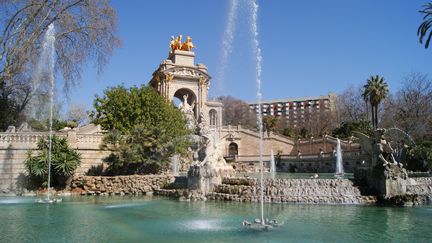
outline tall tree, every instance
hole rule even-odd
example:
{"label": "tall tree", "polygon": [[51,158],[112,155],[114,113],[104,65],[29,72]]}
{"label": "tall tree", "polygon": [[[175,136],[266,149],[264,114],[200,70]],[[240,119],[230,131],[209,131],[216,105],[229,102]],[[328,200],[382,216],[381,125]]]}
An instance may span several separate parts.
{"label": "tall tree", "polygon": [[388,86],[383,77],[378,76],[380,75],[374,75],[376,76],[372,76],[367,80],[367,84],[364,87],[363,97],[368,99],[371,106],[371,112],[372,118],[371,116],[372,125],[373,129],[378,127],[378,112],[379,104],[388,96],[389,92]]}
{"label": "tall tree", "polygon": [[420,44],[424,44],[425,48],[428,48],[429,46],[432,35],[431,27],[432,23],[432,3],[428,3],[422,7],[424,8],[418,12],[424,15],[423,17],[423,21],[420,25],[417,31],[417,35],[419,36],[419,40]]}
{"label": "tall tree", "polygon": [[401,89],[395,94],[393,105],[393,118],[394,126],[399,127],[419,142],[431,131],[432,126],[432,80],[427,77],[426,75],[418,73],[412,73],[403,79]]}
{"label": "tall tree", "polygon": [[257,120],[256,113],[250,109],[249,105],[245,102],[241,100],[234,98],[230,96],[223,96],[218,98],[224,106],[223,113],[223,125],[241,125],[254,130],[257,126]]}
{"label": "tall tree", "polygon": [[[8,112],[16,113],[11,116],[17,118],[23,112],[35,90],[35,86],[32,82],[32,77],[43,43],[43,36],[50,24],[54,24],[56,31],[55,53],[56,57],[55,71],[62,75],[64,82],[64,91],[68,90],[76,84],[80,78],[82,65],[93,60],[101,72],[112,52],[120,45],[120,40],[116,33],[116,13],[107,0],[14,0],[12,1],[0,1],[0,20],[2,24],[0,28],[0,95],[2,100],[12,100],[7,102],[9,108]],[[0,129],[5,129],[4,124]],[[0,121],[0,125],[6,123]]]}
{"label": "tall tree", "polygon": [[268,115],[263,117],[263,126],[265,133],[266,131],[269,138],[272,131],[273,133],[275,129],[279,120],[276,116]]}
{"label": "tall tree", "polygon": [[76,125],[79,126],[85,125],[88,121],[88,119],[87,108],[85,104],[73,104],[69,106],[66,116],[66,120],[69,122],[74,121],[72,122],[76,122]]}
{"label": "tall tree", "polygon": [[367,119],[368,115],[367,116],[368,110],[368,98],[363,96],[363,86],[352,86],[343,91],[339,96],[339,107],[340,119],[341,123],[350,122],[359,122],[363,120]]}
{"label": "tall tree", "polygon": [[94,103],[95,110],[90,114],[93,123],[100,124],[102,128],[110,132],[105,139],[106,148],[114,152],[105,160],[108,162],[113,173],[141,173],[150,167],[153,169],[149,172],[156,172],[166,167],[169,163],[168,158],[176,153],[181,154],[187,154],[188,142],[191,131],[187,129],[185,116],[180,110],[176,109],[172,103],[168,102],[151,87],[142,86],[140,87],[133,87],[128,89],[121,86],[106,89],[103,97],[96,96]]}

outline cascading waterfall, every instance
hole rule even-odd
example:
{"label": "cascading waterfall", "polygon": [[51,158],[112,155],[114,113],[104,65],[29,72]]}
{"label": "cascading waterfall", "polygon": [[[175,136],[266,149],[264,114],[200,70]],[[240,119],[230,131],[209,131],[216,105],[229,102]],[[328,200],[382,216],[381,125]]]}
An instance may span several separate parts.
{"label": "cascading waterfall", "polygon": [[253,50],[255,54],[256,76],[257,94],[256,92],[258,107],[258,123],[260,140],[259,141],[259,150],[260,172],[261,170],[260,177],[260,186],[261,220],[261,224],[263,225],[265,224],[264,217],[264,196],[263,189],[264,185],[263,178],[263,132],[263,122],[262,109],[261,105],[262,103],[261,82],[262,62],[262,58],[261,51],[259,43],[259,37],[257,21],[258,15],[258,10],[259,6],[255,0],[249,2],[251,13],[251,30],[253,37]]}
{"label": "cascading waterfall", "polygon": [[342,153],[340,140],[341,139],[337,138],[336,156],[336,171],[335,175],[338,176],[343,176],[344,172],[343,164]]}
{"label": "cascading waterfall", "polygon": [[276,167],[274,155],[273,150],[271,150],[270,163],[270,174],[272,179],[274,179],[276,174]]}
{"label": "cascading waterfall", "polygon": [[222,85],[225,77],[226,67],[227,69],[228,56],[231,54],[232,50],[233,41],[235,33],[235,23],[237,16],[238,0],[230,0],[230,4],[228,16],[226,26],[223,37],[222,44],[222,54],[221,58],[220,67],[217,83],[216,91],[216,95],[220,95],[222,92]]}

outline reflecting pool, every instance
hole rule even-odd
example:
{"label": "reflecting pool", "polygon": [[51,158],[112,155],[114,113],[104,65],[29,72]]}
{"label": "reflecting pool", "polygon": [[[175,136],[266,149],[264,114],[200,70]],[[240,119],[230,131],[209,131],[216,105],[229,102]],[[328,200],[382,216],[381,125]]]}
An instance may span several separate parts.
{"label": "reflecting pool", "polygon": [[265,204],[268,217],[284,222],[283,228],[269,232],[251,232],[241,227],[242,219],[252,219],[259,214],[259,204],[223,202],[180,202],[157,197],[92,197],[65,197],[60,204],[47,205],[34,203],[35,198],[0,198],[0,242],[399,242],[431,242],[432,207],[379,207],[375,206],[331,205]]}

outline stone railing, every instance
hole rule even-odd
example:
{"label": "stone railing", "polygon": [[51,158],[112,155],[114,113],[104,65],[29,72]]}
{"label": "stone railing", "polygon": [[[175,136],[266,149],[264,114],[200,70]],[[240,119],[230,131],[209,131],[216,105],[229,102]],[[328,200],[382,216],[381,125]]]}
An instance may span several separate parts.
{"label": "stone railing", "polygon": [[[24,132],[22,133],[0,133],[0,148],[7,148],[11,146],[16,147],[22,147],[22,146],[31,148],[35,148],[37,143],[40,139],[48,136],[48,133],[42,132]],[[67,137],[67,134],[63,133],[53,133],[57,136],[62,137]]]}

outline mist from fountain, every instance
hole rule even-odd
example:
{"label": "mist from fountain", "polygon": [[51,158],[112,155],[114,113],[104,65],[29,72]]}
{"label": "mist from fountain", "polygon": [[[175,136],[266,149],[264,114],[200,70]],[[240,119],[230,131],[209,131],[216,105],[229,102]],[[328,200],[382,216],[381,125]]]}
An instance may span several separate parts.
{"label": "mist from fountain", "polygon": [[252,41],[253,51],[255,55],[256,77],[257,93],[256,93],[258,108],[258,114],[259,140],[259,151],[260,173],[260,191],[261,221],[262,226],[265,224],[264,217],[264,202],[263,189],[264,185],[263,178],[263,168],[264,170],[263,161],[263,123],[262,106],[261,108],[262,101],[261,84],[262,62],[262,58],[261,51],[259,43],[259,35],[257,22],[258,16],[258,10],[259,6],[255,0],[249,2],[250,9],[251,13],[251,22]]}
{"label": "mist from fountain", "polygon": [[270,163],[270,174],[272,179],[274,179],[276,174],[276,167],[274,155],[273,150],[271,150]]}
{"label": "mist from fountain", "polygon": [[342,156],[341,143],[339,138],[337,138],[336,155],[336,169],[335,176],[338,177],[342,177],[344,175],[343,160]]}
{"label": "mist from fountain", "polygon": [[225,74],[227,67],[228,58],[232,51],[233,41],[235,34],[235,23],[237,18],[238,0],[230,0],[229,12],[228,14],[227,21],[222,41],[222,54],[220,64],[220,68],[218,77],[217,82],[216,92],[216,96],[222,95],[222,89],[223,89],[222,85],[225,78]]}
{"label": "mist from fountain", "polygon": [[52,149],[52,131],[53,109],[54,98],[55,82],[54,78],[55,58],[55,28],[52,22],[48,27],[48,28],[44,36],[41,54],[39,58],[33,80],[34,84],[39,84],[48,81],[49,89],[49,127],[48,150],[48,165],[47,198],[42,201],[51,203],[54,200],[50,199],[51,193],[50,189],[51,185],[51,171]]}

